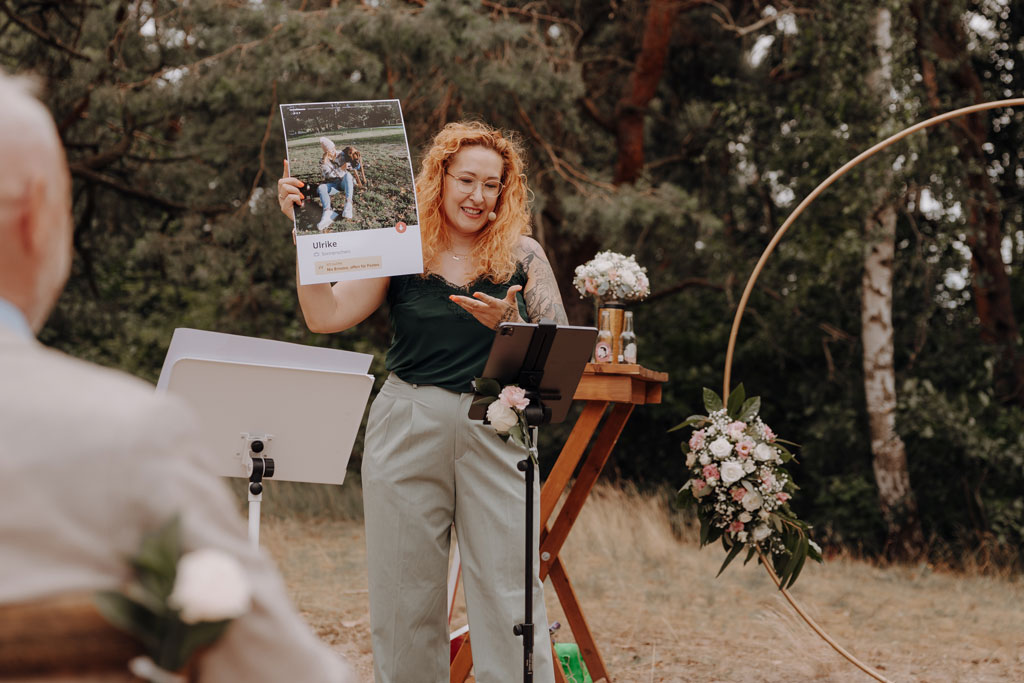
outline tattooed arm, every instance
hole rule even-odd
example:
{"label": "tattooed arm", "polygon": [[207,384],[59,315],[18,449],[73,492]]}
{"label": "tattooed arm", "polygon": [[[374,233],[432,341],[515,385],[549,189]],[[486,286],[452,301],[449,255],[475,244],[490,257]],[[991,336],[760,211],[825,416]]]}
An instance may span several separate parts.
{"label": "tattooed arm", "polygon": [[543,318],[548,318],[559,324],[568,324],[568,320],[557,284],[549,262],[539,243],[531,237],[522,236],[520,244],[521,251],[520,259],[527,274],[527,283],[523,293],[528,316],[530,322],[538,322]]}

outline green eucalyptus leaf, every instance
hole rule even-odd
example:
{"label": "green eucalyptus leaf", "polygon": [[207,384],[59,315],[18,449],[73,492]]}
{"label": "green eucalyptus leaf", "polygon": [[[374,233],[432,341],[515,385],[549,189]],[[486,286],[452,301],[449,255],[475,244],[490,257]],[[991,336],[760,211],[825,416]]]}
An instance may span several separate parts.
{"label": "green eucalyptus leaf", "polygon": [[700,520],[700,542],[701,548],[709,543],[709,538],[712,527],[709,520],[705,517],[701,515]]}
{"label": "green eucalyptus leaf", "polygon": [[746,397],[745,392],[745,388],[741,382],[729,395],[727,406],[727,412],[730,417],[737,420]]}
{"label": "green eucalyptus leaf", "polygon": [[785,587],[794,570],[799,563],[800,559],[798,551],[799,541],[798,541],[792,549],[789,549],[788,560],[785,565],[782,572],[779,576],[780,582],[780,588]]}
{"label": "green eucalyptus leaf", "polygon": [[715,411],[722,409],[723,405],[722,399],[712,390],[705,387],[703,390],[703,400],[705,408],[709,414]]}
{"label": "green eucalyptus leaf", "polygon": [[692,415],[684,421],[668,430],[669,433],[697,424],[701,424],[709,422],[709,420],[706,416],[700,415]]}
{"label": "green eucalyptus leaf", "polygon": [[795,565],[791,571],[789,579],[785,586],[787,588],[791,587],[795,582],[803,568],[808,553],[809,547],[806,536],[801,535],[801,539],[794,556],[797,560]]}
{"label": "green eucalyptus leaf", "polygon": [[743,404],[736,419],[740,421],[747,422],[751,421],[755,417],[756,417],[760,410],[761,401],[760,397],[750,397]]}
{"label": "green eucalyptus leaf", "polygon": [[497,396],[483,396],[473,401],[473,405],[488,405],[492,403],[497,400]]}
{"label": "green eucalyptus leaf", "polygon": [[501,391],[501,386],[499,382],[491,378],[476,378],[473,382],[476,392],[484,396],[488,396],[497,397]]}
{"label": "green eucalyptus leaf", "polygon": [[722,574],[725,569],[742,550],[744,546],[741,543],[735,542],[716,575],[716,578]]}

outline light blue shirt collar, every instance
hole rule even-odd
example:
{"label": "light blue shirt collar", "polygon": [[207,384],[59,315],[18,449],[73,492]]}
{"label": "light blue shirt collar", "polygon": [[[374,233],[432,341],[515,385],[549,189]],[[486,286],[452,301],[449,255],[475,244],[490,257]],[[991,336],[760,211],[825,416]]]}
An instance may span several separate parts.
{"label": "light blue shirt collar", "polygon": [[0,298],[0,327],[4,327],[28,339],[34,339],[35,336],[27,320],[21,310],[3,298]]}

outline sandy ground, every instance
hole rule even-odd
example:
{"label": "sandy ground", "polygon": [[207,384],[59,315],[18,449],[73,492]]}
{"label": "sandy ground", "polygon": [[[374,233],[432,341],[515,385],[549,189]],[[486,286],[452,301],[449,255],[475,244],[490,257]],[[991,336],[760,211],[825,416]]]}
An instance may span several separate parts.
{"label": "sandy ground", "polygon": [[[714,578],[724,555],[718,546],[700,550],[692,534],[673,535],[664,502],[603,487],[588,501],[561,554],[613,681],[732,681],[871,681],[810,630],[776,590],[761,566],[735,564]],[[935,571],[927,566],[884,568],[845,558],[832,558],[824,565],[808,565],[791,594],[837,643],[890,680],[926,683],[1024,681],[1024,581],[1019,577],[988,577]],[[350,660],[367,681],[373,680],[362,526],[360,522],[265,519],[260,533],[264,546],[277,560],[295,603],[320,636]],[[565,622],[551,584],[546,587],[549,619]],[[560,642],[573,640],[566,627],[555,635]],[[457,609],[453,624],[465,624],[464,609]]]}

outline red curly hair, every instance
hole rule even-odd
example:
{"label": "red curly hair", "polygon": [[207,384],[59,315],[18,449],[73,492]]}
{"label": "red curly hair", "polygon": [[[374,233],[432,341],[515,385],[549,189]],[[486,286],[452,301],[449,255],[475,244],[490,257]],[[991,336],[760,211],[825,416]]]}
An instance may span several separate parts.
{"label": "red curly hair", "polygon": [[446,229],[442,205],[446,171],[453,157],[464,147],[478,146],[493,150],[503,159],[502,181],[503,187],[494,209],[497,218],[482,229],[474,246],[477,270],[473,275],[474,279],[485,276],[495,283],[505,282],[515,273],[520,236],[531,234],[530,217],[527,205],[527,186],[521,145],[515,137],[480,122],[471,121],[448,123],[435,137],[423,160],[416,182],[424,263],[429,263],[437,254],[452,246]]}

